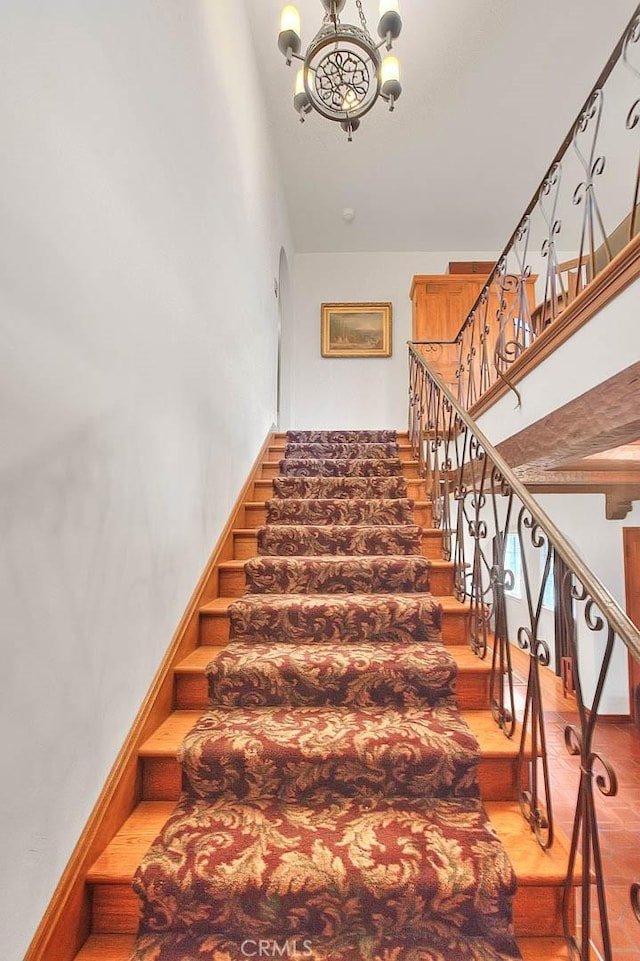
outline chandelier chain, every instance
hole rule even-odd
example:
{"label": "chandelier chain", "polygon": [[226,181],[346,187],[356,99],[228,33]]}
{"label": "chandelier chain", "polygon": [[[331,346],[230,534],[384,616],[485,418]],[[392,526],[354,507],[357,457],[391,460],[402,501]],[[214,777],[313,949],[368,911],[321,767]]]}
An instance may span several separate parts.
{"label": "chandelier chain", "polygon": [[356,0],[356,6],[358,10],[363,30],[370,37],[366,17],[363,8],[362,4],[362,0]]}

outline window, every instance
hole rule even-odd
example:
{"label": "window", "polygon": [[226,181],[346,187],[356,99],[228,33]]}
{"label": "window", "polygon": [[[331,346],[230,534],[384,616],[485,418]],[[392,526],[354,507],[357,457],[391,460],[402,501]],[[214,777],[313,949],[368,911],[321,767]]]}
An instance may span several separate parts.
{"label": "window", "polygon": [[[553,551],[547,579],[544,588],[542,600],[542,607],[553,611],[555,607],[554,573]],[[541,584],[544,574],[548,547],[540,549],[540,572]]]}
{"label": "window", "polygon": [[519,598],[521,598],[522,565],[519,539],[517,533],[510,533],[506,535],[505,548],[505,556],[504,565],[506,571],[511,571],[513,575],[513,588],[504,590],[507,595]]}

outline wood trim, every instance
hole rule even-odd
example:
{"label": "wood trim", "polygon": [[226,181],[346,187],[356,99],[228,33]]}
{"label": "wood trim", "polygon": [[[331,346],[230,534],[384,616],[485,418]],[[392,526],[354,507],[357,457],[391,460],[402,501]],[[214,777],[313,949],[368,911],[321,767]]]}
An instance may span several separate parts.
{"label": "wood trim", "polygon": [[141,745],[173,709],[174,691],[174,666],[199,644],[199,612],[201,607],[218,596],[218,564],[233,557],[233,528],[239,526],[245,502],[252,492],[252,486],[267,450],[275,435],[269,432],[193,593],[147,694],[74,850],[23,961],[73,961],[90,932],[91,906],[85,879],[88,870],[140,800],[141,790],[138,751]]}
{"label": "wood trim", "polygon": [[[598,313],[608,303],[640,276],[640,233],[631,241],[578,295],[560,315],[509,368],[507,373],[510,383],[516,384],[529,374]],[[509,386],[499,378],[469,410],[470,416],[475,419],[492,407],[500,398],[509,392]]]}
{"label": "wood trim", "polygon": [[[625,584],[625,593],[626,609],[631,619],[636,625],[640,625],[640,575],[637,564],[637,553],[634,558],[634,545],[640,544],[640,527],[623,527],[623,549]],[[636,695],[640,687],[640,661],[635,659],[629,650],[628,655],[629,685],[630,709],[632,718],[636,726],[640,728],[640,698]]]}

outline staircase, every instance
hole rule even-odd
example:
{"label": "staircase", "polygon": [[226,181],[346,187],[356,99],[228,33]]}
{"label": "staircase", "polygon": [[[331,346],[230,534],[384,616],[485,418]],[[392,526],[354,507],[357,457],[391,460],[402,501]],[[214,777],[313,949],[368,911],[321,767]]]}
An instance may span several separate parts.
{"label": "staircase", "polygon": [[199,647],[174,666],[174,710],[139,749],[140,802],[88,872],[92,932],[76,961],[194,961],[261,956],[410,961],[558,961],[569,958],[562,936],[561,906],[568,851],[561,839],[547,854],[539,848],[521,815],[516,792],[518,739],[505,740],[487,710],[489,669],[466,645],[466,607],[453,597],[453,565],[441,559],[441,533],[431,526],[431,514],[406,436],[388,432],[345,433],[274,436],[244,507],[244,526],[233,531],[233,558],[218,565],[218,597],[201,608]]}

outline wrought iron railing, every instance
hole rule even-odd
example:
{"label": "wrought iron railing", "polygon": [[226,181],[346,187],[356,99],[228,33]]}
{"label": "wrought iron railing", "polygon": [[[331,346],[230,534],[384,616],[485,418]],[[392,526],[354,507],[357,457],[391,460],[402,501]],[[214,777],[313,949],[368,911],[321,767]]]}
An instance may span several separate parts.
{"label": "wrought iron railing", "polygon": [[[588,961],[594,924],[598,925],[605,961],[612,957],[595,799],[596,791],[607,798],[617,793],[617,778],[609,761],[596,748],[594,738],[616,638],[640,661],[640,634],[607,590],[584,563],[421,354],[410,343],[409,437],[432,501],[434,522],[442,531],[444,557],[454,561],[455,594],[469,606],[469,645],[480,658],[491,658],[490,700],[494,719],[507,737],[519,737],[519,797],[522,813],[541,847],[548,850],[554,843],[553,796],[545,726],[544,671],[553,663],[564,668],[565,681],[575,694],[575,723],[567,726],[564,735],[568,753],[579,758],[576,788],[576,803],[564,903],[565,933],[575,958]],[[517,706],[514,692],[513,645],[528,656],[528,674],[524,704]],[[550,632],[542,626],[546,598],[556,610]],[[640,920],[640,888],[628,880],[633,907]],[[573,928],[576,890],[580,901],[578,934]],[[521,584],[522,602],[514,611],[516,577]],[[599,910],[591,910],[594,891]],[[553,646],[544,637],[553,636]]]}
{"label": "wrought iron railing", "polygon": [[513,365],[550,328],[557,332],[557,320],[603,273],[615,258],[640,233],[640,9],[639,5],[487,280],[455,338],[450,341],[419,342],[457,365],[457,399],[469,409],[499,380],[511,386]]}

